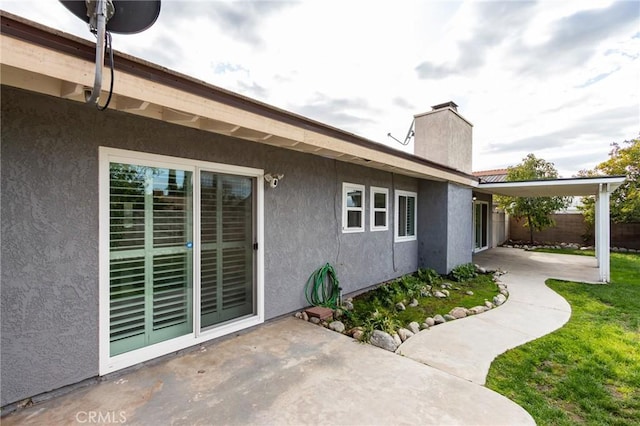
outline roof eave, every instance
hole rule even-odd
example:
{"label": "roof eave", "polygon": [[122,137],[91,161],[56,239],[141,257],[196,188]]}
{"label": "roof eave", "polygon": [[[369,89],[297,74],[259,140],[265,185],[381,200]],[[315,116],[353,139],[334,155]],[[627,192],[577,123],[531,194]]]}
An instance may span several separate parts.
{"label": "roof eave", "polygon": [[479,183],[477,190],[480,192],[490,193],[498,195],[515,196],[555,196],[559,195],[574,196],[585,196],[597,194],[601,184],[605,184],[609,186],[609,191],[612,192],[625,182],[626,176],[601,176],[599,177],[593,177],[524,181],[516,181],[493,183]]}

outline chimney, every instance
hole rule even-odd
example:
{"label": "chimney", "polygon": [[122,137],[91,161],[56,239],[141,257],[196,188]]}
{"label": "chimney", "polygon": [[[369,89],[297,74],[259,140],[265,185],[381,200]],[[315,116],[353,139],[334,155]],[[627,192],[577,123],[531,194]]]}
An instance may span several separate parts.
{"label": "chimney", "polygon": [[458,105],[450,101],[432,107],[431,111],[414,116],[415,122],[414,154],[431,161],[471,174],[472,170],[472,124],[458,113]]}

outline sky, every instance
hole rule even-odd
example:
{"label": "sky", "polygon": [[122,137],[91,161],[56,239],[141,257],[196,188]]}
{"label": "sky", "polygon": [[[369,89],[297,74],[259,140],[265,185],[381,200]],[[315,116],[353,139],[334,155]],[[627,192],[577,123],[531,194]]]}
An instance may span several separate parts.
{"label": "sky", "polygon": [[[388,132],[403,141],[415,115],[431,110],[431,106],[454,100],[460,114],[473,124],[473,170],[486,170],[516,165],[529,153],[554,163],[561,177],[570,177],[607,159],[611,143],[636,138],[640,133],[640,1],[545,0],[541,1],[384,1],[380,0],[222,1],[196,1],[162,0],[160,18],[146,31],[131,35],[113,34],[113,47],[118,50],[221,87],[399,149],[413,152],[412,140],[406,148],[387,136]],[[0,0],[0,9],[95,42],[86,25],[55,0]]]}

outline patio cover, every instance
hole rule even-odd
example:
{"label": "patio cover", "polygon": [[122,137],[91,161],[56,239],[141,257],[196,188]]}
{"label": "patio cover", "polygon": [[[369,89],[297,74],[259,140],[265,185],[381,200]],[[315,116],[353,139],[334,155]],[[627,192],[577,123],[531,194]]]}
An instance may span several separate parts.
{"label": "patio cover", "polygon": [[577,178],[528,181],[519,181],[492,183],[480,183],[476,191],[480,192],[515,197],[566,196],[588,196],[592,195],[596,197],[595,212],[595,248],[601,282],[610,282],[610,211],[609,206],[610,194],[618,188],[625,180],[625,176],[605,176],[601,177]]}

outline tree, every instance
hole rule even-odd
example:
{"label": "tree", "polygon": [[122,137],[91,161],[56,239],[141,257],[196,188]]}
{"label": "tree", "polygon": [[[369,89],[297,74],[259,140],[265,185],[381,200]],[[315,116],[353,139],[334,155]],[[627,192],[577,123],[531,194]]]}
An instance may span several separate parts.
{"label": "tree", "polygon": [[[571,202],[572,197],[517,197],[497,196],[496,199],[499,206],[518,221],[525,219],[524,226],[529,228],[530,232],[530,242],[533,243],[533,235],[534,231],[540,231],[555,224],[550,215],[556,211],[567,208]],[[554,179],[558,178],[558,174],[553,164],[542,159],[536,158],[534,154],[528,154],[520,164],[508,168],[506,181],[520,181]]]}
{"label": "tree", "polygon": [[[640,222],[640,138],[625,140],[622,144],[627,146],[623,147],[618,143],[611,143],[612,149],[609,154],[609,159],[599,164],[593,170],[582,170],[577,174],[582,177],[590,177],[620,175],[626,175],[626,180],[618,189],[611,194],[610,203],[610,213],[612,221],[620,223]],[[595,221],[595,197],[583,197],[582,205],[578,207],[582,212],[588,227],[592,228]]]}

